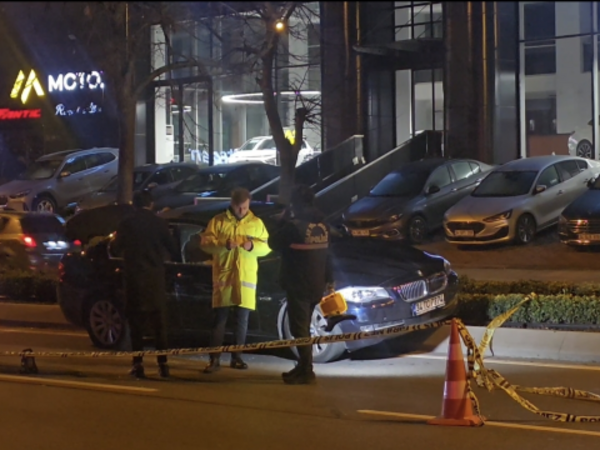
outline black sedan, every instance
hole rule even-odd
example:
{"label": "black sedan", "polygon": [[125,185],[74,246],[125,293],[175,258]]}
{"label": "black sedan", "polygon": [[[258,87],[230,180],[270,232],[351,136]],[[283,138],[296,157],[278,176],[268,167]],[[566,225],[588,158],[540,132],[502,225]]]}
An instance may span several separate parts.
{"label": "black sedan", "polygon": [[155,195],[155,210],[160,211],[166,209],[173,209],[195,204],[197,198],[228,198],[235,187],[245,187],[251,191],[260,187],[279,176],[279,167],[263,163],[244,163],[222,164],[203,168],[173,188],[165,191],[159,195]]}
{"label": "black sedan", "polygon": [[558,229],[559,238],[562,243],[572,246],[596,246],[600,245],[600,177],[588,181],[588,187],[589,189],[577,198],[565,208],[559,218]]}
{"label": "black sedan", "polygon": [[442,226],[444,213],[460,200],[469,195],[493,167],[478,161],[472,160],[448,160],[435,158],[410,163],[384,177],[366,196],[350,206],[343,215],[344,224],[354,237],[369,237],[388,240],[408,239],[414,244],[419,244],[424,241],[428,233]]}
{"label": "black sedan", "polygon": [[[444,258],[426,253],[401,243],[358,239],[341,235],[334,238],[331,251],[337,288],[347,300],[350,313],[357,319],[340,322],[334,328],[332,334],[383,329],[393,326],[425,323],[449,317],[455,311],[458,277]],[[123,348],[127,327],[123,309],[123,295],[121,273],[122,260],[111,256],[110,237],[82,253],[68,253],[61,261],[58,294],[60,307],[69,322],[86,328],[93,343],[100,348],[115,349]],[[207,203],[162,213],[181,247],[181,260],[167,263],[167,293],[169,313],[169,327],[172,345],[193,346],[207,344],[210,326],[212,282],[210,257],[199,249],[198,235],[223,205]],[[274,252],[260,260],[257,297],[257,310],[250,315],[249,341],[291,338],[287,316],[285,296],[278,284],[280,256]],[[377,344],[378,339],[314,346],[315,362],[326,362],[336,359],[346,350],[353,350]],[[251,209],[271,228],[282,207],[270,203],[254,202]],[[313,334],[324,335],[326,323],[318,308],[312,318]]]}

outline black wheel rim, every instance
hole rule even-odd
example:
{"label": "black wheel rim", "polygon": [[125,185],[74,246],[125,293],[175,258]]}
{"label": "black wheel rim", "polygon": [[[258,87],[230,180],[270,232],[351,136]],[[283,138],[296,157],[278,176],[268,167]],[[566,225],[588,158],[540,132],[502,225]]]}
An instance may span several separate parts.
{"label": "black wheel rim", "polygon": [[591,143],[590,143],[586,141],[585,142],[581,142],[577,148],[577,156],[585,158],[591,159],[593,155],[593,149]]}
{"label": "black wheel rim", "polygon": [[528,243],[532,240],[534,232],[534,225],[533,220],[530,216],[525,216],[519,220],[519,223],[517,228],[517,232],[519,240],[524,243]]}
{"label": "black wheel rim", "polygon": [[410,228],[410,237],[413,242],[420,242],[423,240],[425,233],[425,224],[423,220],[418,218],[412,220]]}

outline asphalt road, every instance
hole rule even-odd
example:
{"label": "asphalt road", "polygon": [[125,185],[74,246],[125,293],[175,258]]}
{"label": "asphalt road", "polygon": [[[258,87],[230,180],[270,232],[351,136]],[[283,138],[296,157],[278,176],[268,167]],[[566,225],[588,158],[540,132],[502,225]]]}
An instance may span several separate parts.
{"label": "asphalt road", "polygon": [[[212,376],[200,374],[205,358],[179,358],[171,360],[173,378],[161,381],[155,374],[153,361],[147,361],[148,380],[141,381],[128,378],[129,359],[38,359],[39,376],[18,375],[19,358],[0,358],[0,420],[3,432],[3,448],[81,450],[114,448],[141,449],[282,449],[291,450],[322,449],[391,449],[404,448],[429,450],[440,446],[470,450],[495,449],[588,449],[600,446],[600,424],[567,424],[555,423],[531,414],[501,392],[488,393],[476,388],[488,424],[480,428],[457,428],[426,425],[423,418],[438,414],[441,408],[445,365],[444,356],[428,354],[369,359],[377,355],[365,353],[355,359],[317,366],[318,382],[317,386],[286,386],[280,381],[279,373],[292,367],[289,361],[266,355],[247,355],[249,371],[236,371],[226,368]],[[600,366],[568,366],[520,361],[501,361],[490,359],[487,363],[515,384],[543,386],[567,386],[600,392]],[[91,350],[86,337],[79,333],[36,330],[0,329],[0,351],[17,350],[30,347],[37,351],[52,350]],[[541,408],[578,414],[600,414],[600,404],[528,395],[529,399]],[[400,413],[403,417],[388,417],[378,414],[364,414],[363,410]]]}
{"label": "asphalt road", "polygon": [[530,244],[522,246],[512,244],[471,246],[460,248],[445,241],[443,233],[439,232],[430,237],[429,241],[417,247],[423,250],[443,256],[451,262],[454,267],[461,268],[488,269],[531,269],[570,270],[600,270],[600,249],[590,248],[577,249],[561,244],[558,239],[556,226],[541,232]]}

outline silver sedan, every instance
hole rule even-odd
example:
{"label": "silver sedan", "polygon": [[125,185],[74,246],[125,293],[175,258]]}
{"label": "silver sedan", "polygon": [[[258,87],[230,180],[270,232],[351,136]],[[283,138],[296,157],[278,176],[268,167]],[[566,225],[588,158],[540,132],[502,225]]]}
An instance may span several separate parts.
{"label": "silver sedan", "polygon": [[471,195],[463,199],[447,211],[444,218],[444,229],[447,241],[455,244],[466,245],[487,244],[513,241],[522,244],[530,243],[538,231],[556,224],[563,209],[587,189],[587,182],[600,172],[600,166],[598,162],[577,157],[551,155],[515,160],[498,167],[489,173]]}

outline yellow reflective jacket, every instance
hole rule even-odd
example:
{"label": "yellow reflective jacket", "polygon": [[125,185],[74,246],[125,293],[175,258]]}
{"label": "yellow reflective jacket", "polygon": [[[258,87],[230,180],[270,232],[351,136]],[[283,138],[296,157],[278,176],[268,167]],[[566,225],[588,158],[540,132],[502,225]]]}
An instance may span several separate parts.
{"label": "yellow reflective jacket", "polygon": [[[201,236],[201,247],[203,251],[212,255],[213,299],[212,304],[213,308],[239,306],[253,310],[256,308],[256,292],[258,273],[258,265],[257,258],[268,255],[271,250],[267,243],[269,236],[263,222],[250,211],[243,219],[239,220],[228,210],[212,218],[206,229]],[[226,242],[230,239],[239,246],[227,251]],[[241,246],[248,240],[252,241],[253,247],[249,252]]]}

